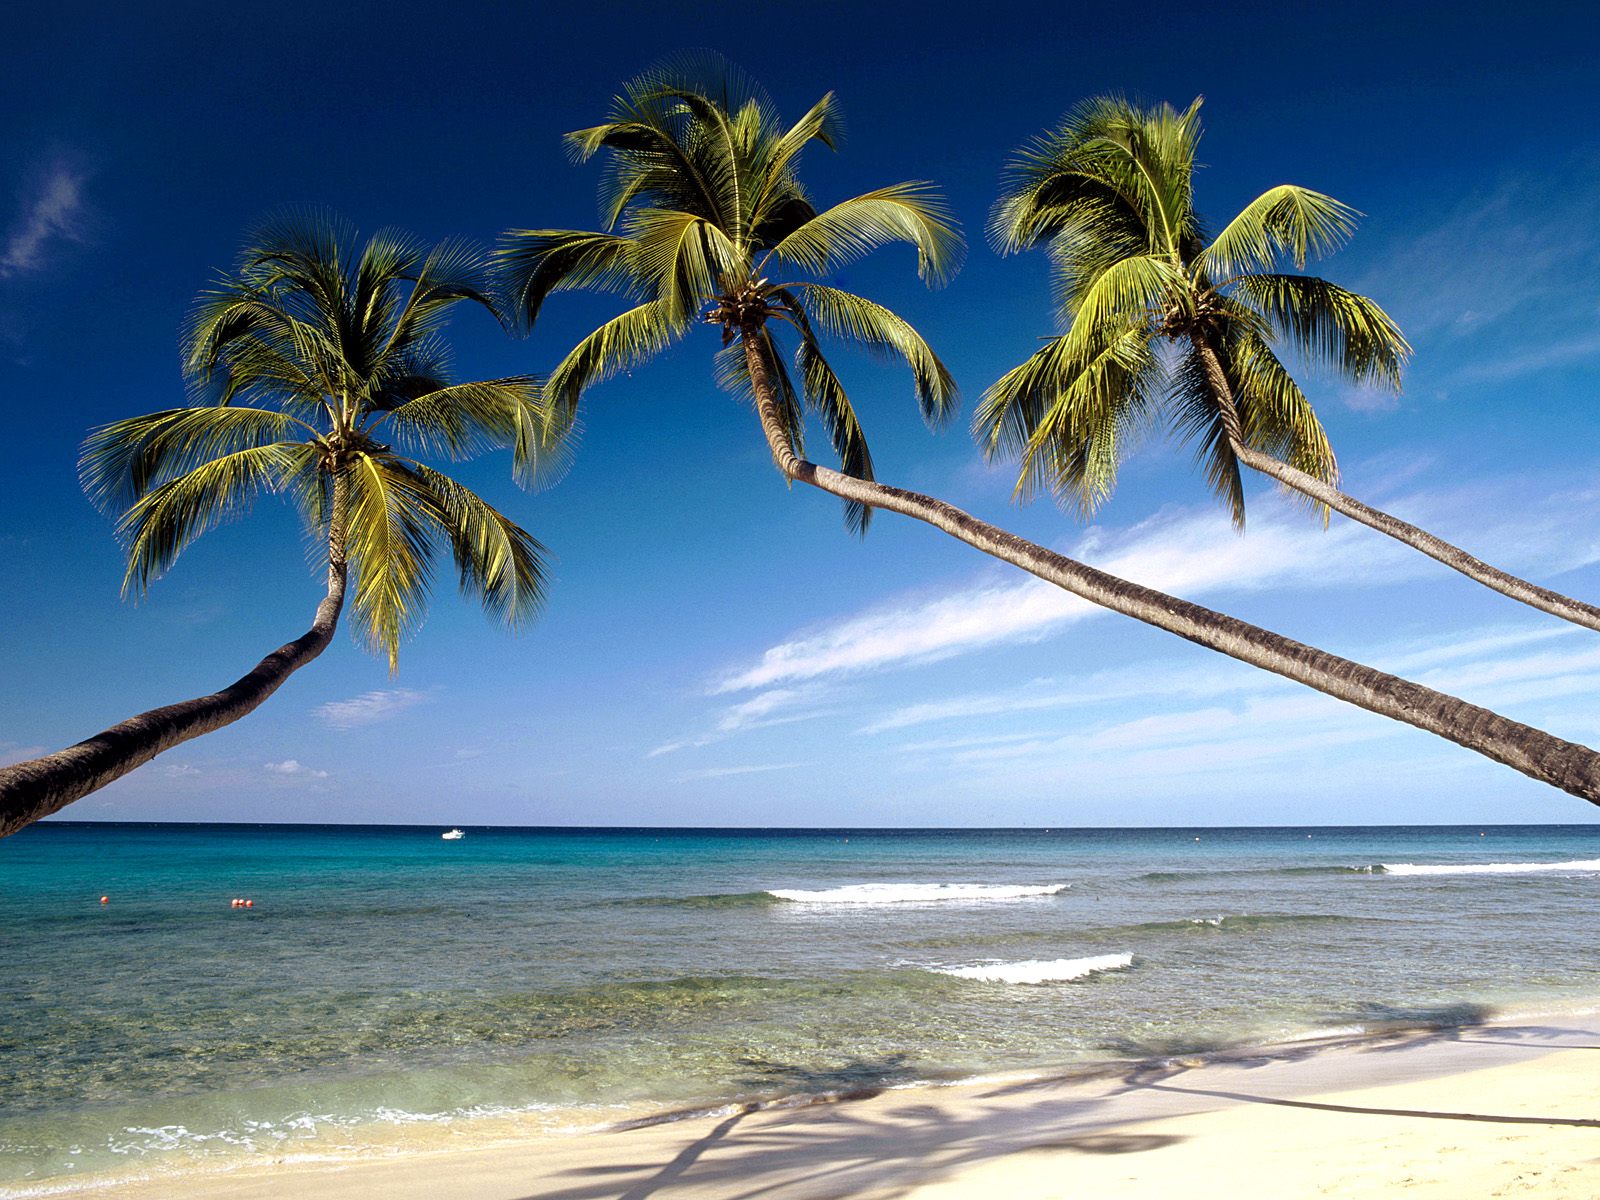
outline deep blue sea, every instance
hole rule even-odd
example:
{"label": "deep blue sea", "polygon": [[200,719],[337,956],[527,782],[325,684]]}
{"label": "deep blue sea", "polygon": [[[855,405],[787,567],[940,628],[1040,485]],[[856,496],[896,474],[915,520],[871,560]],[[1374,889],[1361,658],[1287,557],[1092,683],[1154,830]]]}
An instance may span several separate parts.
{"label": "deep blue sea", "polygon": [[461,840],[441,840],[439,827],[52,824],[0,841],[0,1195],[68,1189],[91,1173],[180,1171],[246,1157],[375,1153],[419,1138],[511,1137],[535,1129],[575,1129],[660,1110],[1201,1051],[1419,1023],[1467,1023],[1498,1014],[1558,1013],[1600,1006],[1600,826],[1098,830],[784,831],[469,829]]}

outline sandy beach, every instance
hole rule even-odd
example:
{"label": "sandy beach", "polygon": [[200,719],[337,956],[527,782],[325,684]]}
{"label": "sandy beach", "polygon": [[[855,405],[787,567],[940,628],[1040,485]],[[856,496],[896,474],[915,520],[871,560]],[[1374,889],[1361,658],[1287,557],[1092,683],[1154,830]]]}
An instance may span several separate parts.
{"label": "sandy beach", "polygon": [[[1581,1023],[1496,1025],[1308,1043],[1261,1052],[1126,1066],[1100,1075],[889,1090],[795,1108],[740,1110],[472,1150],[427,1150],[341,1163],[287,1163],[183,1180],[181,1194],[201,1200],[254,1200],[291,1195],[309,1200],[533,1200],[643,1200],[647,1197],[900,1197],[937,1198],[1102,1196],[1273,1198],[1400,1195],[1457,1199],[1522,1195],[1590,1200],[1600,1192],[1600,1091],[1595,1074],[1600,1033],[1589,1018]],[[175,1180],[117,1188],[129,1200],[172,1196]]]}

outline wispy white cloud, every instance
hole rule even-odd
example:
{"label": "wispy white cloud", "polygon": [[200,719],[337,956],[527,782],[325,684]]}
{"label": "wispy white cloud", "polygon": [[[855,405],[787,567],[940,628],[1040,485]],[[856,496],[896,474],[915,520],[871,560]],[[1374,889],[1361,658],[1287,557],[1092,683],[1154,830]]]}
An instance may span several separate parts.
{"label": "wispy white cloud", "polygon": [[[1092,529],[1069,554],[1109,572],[1187,598],[1218,591],[1235,592],[1274,587],[1312,587],[1359,578],[1369,585],[1411,576],[1420,568],[1397,546],[1349,524],[1337,525],[1327,533],[1307,528],[1304,515],[1288,513],[1285,505],[1263,502],[1247,537],[1239,537],[1215,511],[1169,511],[1119,535]],[[1039,580],[975,584],[934,599],[918,599],[883,607],[770,647],[756,662],[729,673],[716,690],[734,692],[895,665],[932,661],[999,643],[1033,640],[1105,611]]]}
{"label": "wispy white cloud", "polygon": [[1249,689],[1257,678],[1253,673],[1239,672],[1219,663],[1199,668],[1164,664],[1156,682],[1148,665],[1062,679],[1038,679],[1004,691],[963,695],[898,707],[872,719],[859,730],[864,734],[876,734],[933,723],[1064,709],[1092,707],[1159,694],[1175,698],[1208,698]]}
{"label": "wispy white cloud", "polygon": [[344,730],[372,724],[389,719],[402,712],[423,702],[428,697],[423,692],[407,689],[388,689],[371,691],[350,699],[325,703],[314,710],[315,715],[334,728]]}
{"label": "wispy white cloud", "polygon": [[[1393,541],[1340,518],[1325,533],[1277,496],[1257,496],[1250,531],[1241,537],[1213,510],[1170,510],[1124,532],[1089,531],[1069,555],[1127,579],[1188,599],[1263,590],[1371,588],[1438,574],[1445,569]],[[906,598],[784,640],[724,676],[714,689],[722,693],[786,686],[827,677],[930,662],[999,644],[1039,640],[1105,611],[1039,580],[969,583],[940,596]],[[1551,486],[1548,480],[1525,480],[1377,500],[1448,537],[1466,521],[1479,525],[1464,538],[1470,549],[1509,569],[1538,576],[1557,574],[1600,561],[1600,538],[1591,533],[1600,514],[1600,492]],[[1041,708],[1059,702],[1040,698]]]}
{"label": "wispy white cloud", "polygon": [[[199,768],[191,764],[185,763],[172,763],[165,766],[165,774],[171,778],[182,778],[197,777],[204,774]],[[267,765],[271,769],[272,764]]]}
{"label": "wispy white cloud", "polygon": [[687,772],[677,776],[677,782],[682,783],[796,769],[807,765],[803,763],[792,762],[788,763],[762,764],[713,767]]}
{"label": "wispy white cloud", "polygon": [[1597,298],[1589,265],[1600,251],[1600,158],[1589,151],[1534,173],[1508,176],[1442,212],[1425,228],[1394,232],[1359,288],[1380,300],[1419,347],[1418,370],[1432,367],[1428,346],[1449,346],[1446,373],[1463,381],[1501,381],[1600,354],[1593,330]]}
{"label": "wispy white cloud", "polygon": [[724,709],[718,721],[718,730],[725,732],[730,732],[766,722],[775,713],[814,696],[816,688],[780,688],[762,692],[751,699]]}
{"label": "wispy white cloud", "polygon": [[[1464,367],[1458,373],[1460,379],[1471,381],[1498,382],[1549,369],[1600,358],[1600,334],[1582,333],[1529,347],[1519,337],[1516,349]],[[1600,315],[1600,303],[1590,315],[1591,320]]]}
{"label": "wispy white cloud", "polygon": [[[1209,700],[1257,691],[1272,682],[1268,677],[1215,660],[1199,667],[1167,662],[1153,669],[1149,664],[1073,677],[1035,679],[1001,691],[963,694],[894,708],[870,719],[858,732],[871,735],[941,723],[1067,709],[1089,709],[1130,701]],[[1462,633],[1446,639],[1376,647],[1360,656],[1385,670],[1405,674],[1438,689],[1457,690],[1564,675],[1582,676],[1582,669],[1593,659],[1600,666],[1600,650],[1577,654],[1555,653],[1506,658],[1506,652],[1587,635],[1576,627],[1555,625]],[[901,749],[924,750],[954,742],[909,743]],[[1496,694],[1502,703],[1511,695],[1509,690]],[[1455,669],[1437,669],[1448,662],[1457,664]],[[1479,660],[1463,668],[1460,660]]]}
{"label": "wispy white cloud", "polygon": [[277,762],[269,762],[264,765],[264,769],[270,773],[282,776],[294,776],[306,778],[324,779],[329,777],[328,771],[308,768],[293,758]]}
{"label": "wispy white cloud", "polygon": [[645,757],[653,758],[685,749],[704,747],[726,739],[736,733],[811,720],[824,715],[829,709],[817,705],[818,699],[827,693],[820,685],[806,685],[797,687],[768,689],[745,701],[724,707],[715,715],[713,728],[706,732],[669,741],[651,749]]}
{"label": "wispy white cloud", "polygon": [[[1042,701],[1081,696],[1084,707],[1056,731],[1025,733],[1006,728],[1006,716],[1030,705],[1005,706],[1000,695],[954,698],[940,713],[933,704],[897,709],[866,728],[885,731],[959,715],[972,717],[956,736],[895,745],[907,769],[959,777],[980,790],[1039,794],[1055,788],[1081,795],[1162,796],[1196,788],[1229,788],[1248,771],[1248,789],[1305,788],[1307,763],[1338,761],[1342,781],[1348,771],[1379,787],[1386,771],[1445,773],[1474,770],[1478,759],[1456,755],[1430,738],[1419,743],[1413,730],[1259,672],[1241,671],[1221,662],[1209,671],[1156,662],[1135,671],[1039,682],[1021,690]],[[1594,739],[1600,724],[1584,717],[1600,697],[1600,649],[1587,644],[1593,637],[1582,630],[1520,626],[1464,633],[1455,644],[1373,646],[1359,655],[1369,662],[1435,664],[1418,681],[1579,739]],[[1356,757],[1337,750],[1352,745],[1365,747]]]}
{"label": "wispy white cloud", "polygon": [[47,173],[41,186],[31,194],[18,218],[13,222],[0,257],[0,279],[41,270],[47,265],[48,250],[54,242],[81,240],[84,209],[83,188],[86,177],[63,164],[57,164]]}
{"label": "wispy white cloud", "polygon": [[1399,672],[1412,672],[1456,660],[1477,658],[1516,648],[1544,643],[1556,639],[1585,636],[1582,630],[1572,625],[1553,623],[1549,625],[1519,627],[1503,630],[1484,630],[1440,636],[1409,647],[1387,662],[1387,669]]}

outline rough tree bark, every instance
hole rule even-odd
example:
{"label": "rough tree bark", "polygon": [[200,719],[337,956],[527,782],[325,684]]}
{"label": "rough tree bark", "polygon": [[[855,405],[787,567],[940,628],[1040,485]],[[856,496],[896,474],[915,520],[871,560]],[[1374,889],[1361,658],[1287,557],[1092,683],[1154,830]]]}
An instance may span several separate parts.
{"label": "rough tree bark", "polygon": [[1459,699],[1298,642],[1240,620],[1099,571],[1005,531],[933,497],[852,477],[798,458],[779,418],[772,378],[755,326],[744,326],[741,334],[758,413],[776,465],[788,477],[842,498],[917,519],[1086,600],[1368,710],[1431,732],[1594,804],[1600,804],[1600,753]]}
{"label": "rough tree bark", "polygon": [[347,572],[344,543],[345,484],[342,478],[335,478],[327,587],[308,632],[265,657],[246,675],[215,693],[140,713],[62,751],[0,769],[0,837],[8,836],[134,770],[167,749],[235,722],[256,709],[294,673],[320,655],[332,640],[343,605]]}

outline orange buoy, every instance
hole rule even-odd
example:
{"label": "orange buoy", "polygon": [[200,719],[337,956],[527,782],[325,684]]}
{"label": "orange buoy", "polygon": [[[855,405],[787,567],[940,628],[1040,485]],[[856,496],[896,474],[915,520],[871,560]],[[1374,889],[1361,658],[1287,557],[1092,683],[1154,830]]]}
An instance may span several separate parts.
{"label": "orange buoy", "polygon": [[246,899],[244,902],[244,907],[249,908],[253,908],[253,899]]}
{"label": "orange buoy", "polygon": [[103,905],[108,903],[109,897],[103,894],[98,901]]}

